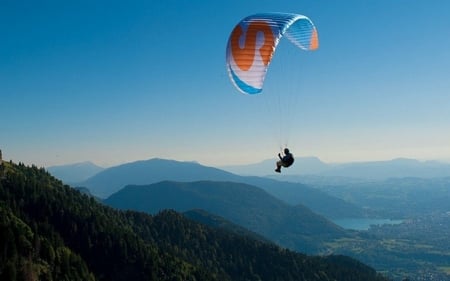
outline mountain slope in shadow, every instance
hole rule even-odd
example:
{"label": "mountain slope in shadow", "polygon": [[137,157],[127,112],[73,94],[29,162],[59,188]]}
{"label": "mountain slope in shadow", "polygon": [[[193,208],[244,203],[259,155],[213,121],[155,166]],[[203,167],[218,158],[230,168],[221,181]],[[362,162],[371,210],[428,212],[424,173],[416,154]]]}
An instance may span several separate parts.
{"label": "mountain slope in shadow", "polygon": [[155,214],[164,209],[172,209],[182,212],[194,209],[202,209],[208,212],[222,217],[261,235],[285,247],[308,253],[313,253],[320,250],[322,242],[347,236],[347,232],[341,228],[303,206],[291,206],[272,196],[260,188],[243,183],[203,181],[193,182],[179,182],[165,181],[159,183],[142,186],[128,186],[103,201],[108,205],[121,209],[127,209],[146,212],[151,214]]}

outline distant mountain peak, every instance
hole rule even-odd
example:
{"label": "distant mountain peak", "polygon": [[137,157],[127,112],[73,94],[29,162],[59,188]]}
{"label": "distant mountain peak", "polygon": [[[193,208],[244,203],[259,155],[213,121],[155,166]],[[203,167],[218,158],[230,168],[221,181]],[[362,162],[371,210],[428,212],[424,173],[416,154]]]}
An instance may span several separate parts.
{"label": "distant mountain peak", "polygon": [[[242,175],[263,176],[274,175],[275,164],[278,159],[276,156],[272,159],[267,159],[260,162],[251,164],[222,166],[221,169],[237,174]],[[312,156],[308,156],[306,157],[295,157],[295,163],[288,169],[283,169],[282,175],[290,175],[307,174],[314,173],[318,171],[322,172],[327,169],[329,169],[329,165],[323,162],[319,158]]]}
{"label": "distant mountain peak", "polygon": [[141,160],[120,165],[108,168],[83,182],[79,184],[89,188],[93,194],[102,197],[107,197],[127,185],[141,185],[150,184],[167,180],[184,182],[202,180],[230,180],[235,179],[239,176],[213,167],[204,166],[195,162],[181,161],[157,158],[152,158],[147,160]]}
{"label": "distant mountain peak", "polygon": [[83,181],[105,169],[95,164],[90,161],[85,161],[81,162],[56,166],[51,166],[47,168],[50,173],[57,178],[68,184],[72,184]]}
{"label": "distant mountain peak", "polygon": [[71,167],[88,166],[93,166],[101,168],[104,168],[102,167],[97,165],[91,161],[87,160],[85,161],[78,162],[65,164],[59,165],[55,165],[47,167],[47,169],[57,168],[66,167]]}

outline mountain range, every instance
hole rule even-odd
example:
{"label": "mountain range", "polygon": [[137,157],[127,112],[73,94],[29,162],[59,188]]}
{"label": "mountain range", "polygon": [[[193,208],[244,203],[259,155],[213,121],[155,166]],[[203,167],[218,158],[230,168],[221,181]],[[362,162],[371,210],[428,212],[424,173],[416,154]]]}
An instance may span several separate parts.
{"label": "mountain range", "polygon": [[247,165],[225,166],[221,169],[241,175],[254,175],[265,176],[269,175],[274,178],[286,177],[292,180],[297,179],[301,179],[301,176],[309,175],[313,175],[331,177],[341,177],[379,180],[391,178],[416,177],[429,178],[450,176],[450,164],[437,161],[421,161],[413,159],[399,158],[391,160],[383,161],[355,162],[351,163],[338,163],[328,164],[315,157],[297,157],[294,165],[288,169],[283,169],[282,175],[275,175],[271,172],[274,168],[275,160],[266,160],[259,163]]}
{"label": "mountain range", "polygon": [[240,175],[247,176],[273,176],[279,178],[281,178],[286,175],[300,175],[317,174],[322,173],[330,169],[332,165],[322,162],[318,157],[295,157],[295,163],[288,169],[282,169],[282,174],[275,174],[274,170],[276,166],[275,164],[278,159],[267,159],[257,163],[241,165],[236,165],[220,166],[219,168],[226,171]]}
{"label": "mountain range", "polygon": [[366,213],[361,208],[336,197],[331,196],[320,190],[298,183],[282,182],[282,181],[261,177],[241,176],[215,168],[204,166],[194,162],[184,162],[162,159],[151,159],[133,162],[109,168],[82,182],[77,184],[77,186],[88,188],[93,195],[104,199],[128,185],[146,185],[168,180],[179,182],[206,181],[222,181],[249,184],[263,189],[274,196],[292,205],[303,205],[309,208],[315,212],[329,218],[344,217],[363,217]]}
{"label": "mountain range", "polygon": [[[391,160],[342,163],[326,163],[315,157],[297,157],[294,165],[288,169],[284,169],[280,175],[273,172],[276,159],[265,160],[258,163],[243,165],[236,165],[216,167],[216,168],[236,175],[247,176],[260,176],[269,177],[280,180],[298,181],[302,182],[305,181],[305,177],[315,176],[331,178],[334,180],[341,178],[351,179],[382,180],[390,178],[417,177],[425,178],[444,177],[450,176],[450,163],[435,161],[421,161],[413,159],[399,158]],[[66,165],[48,167],[47,170],[60,179],[67,183],[73,184],[82,182],[106,169],[93,164],[91,161],[84,162]],[[161,176],[161,180],[169,179],[170,173]],[[170,165],[163,165],[160,167],[170,169]],[[116,167],[126,165],[131,163],[116,166]],[[200,180],[197,176],[194,180]],[[143,160],[143,164],[148,160]],[[187,163],[196,163],[194,162],[184,162]]]}
{"label": "mountain range", "polygon": [[[387,180],[361,177],[345,177],[338,175],[323,176],[315,175],[291,175],[284,173],[273,178],[249,176],[240,176],[213,168],[214,173],[209,173],[211,167],[206,167],[194,162],[182,162],[160,159],[152,159],[138,162],[151,162],[154,167],[171,167],[167,170],[145,169],[134,175],[140,180],[160,180],[162,171],[169,180],[171,174],[176,178],[179,163],[188,174],[190,165],[195,165],[195,170],[205,178],[216,173],[227,179],[215,181],[213,176],[207,181],[212,185],[225,182],[231,184],[245,184],[253,188],[262,189],[269,194],[281,200],[291,208],[306,206],[314,212],[329,218],[358,214],[365,215],[359,206],[375,210],[388,218],[398,215],[407,218],[411,215],[422,216],[424,212],[431,212],[431,216],[440,210],[448,212],[448,178],[393,177]],[[326,242],[324,247],[332,247],[328,253],[334,252],[351,255],[381,270],[387,270],[397,276],[405,276],[404,270],[413,276],[422,271],[443,275],[436,267],[428,268],[423,265],[438,258],[442,265],[447,255],[445,250],[436,253],[431,250],[421,251],[420,245],[424,244],[436,245],[437,249],[446,244],[446,238],[437,237],[423,229],[419,230],[418,237],[431,237],[417,246],[415,240],[408,241],[402,240],[396,243],[393,251],[390,244],[385,244],[384,236],[390,241],[389,228],[381,228],[389,232],[374,237],[371,231],[364,233],[347,233],[351,237]],[[184,182],[180,181],[159,181],[141,184],[137,188],[169,183],[176,186],[172,202],[161,202],[170,206],[175,206],[180,198],[192,198],[196,200],[208,198],[203,189],[198,189],[194,197],[192,194],[176,196],[183,193],[178,184],[201,185],[205,180]],[[202,215],[194,215],[199,221],[215,227],[219,225],[233,228],[237,224],[200,209]],[[442,167],[436,170],[446,171],[446,163],[424,162],[406,159],[397,159],[386,163],[395,169],[399,167],[428,165]],[[115,180],[129,181],[125,172],[122,178],[114,178],[114,174],[104,178],[103,186],[114,185]],[[280,212],[276,211],[273,215],[280,214],[276,225],[283,225],[282,221],[285,217],[291,219],[284,211]],[[233,205],[240,201],[240,192],[236,191],[234,196],[227,197]],[[275,240],[288,244],[289,238],[281,235]],[[134,164],[145,166],[150,163],[126,163],[131,171]],[[320,246],[319,241],[323,238],[319,236],[318,241],[313,241],[311,249]],[[407,222],[398,227],[404,229],[405,234],[410,228]],[[215,210],[224,210],[225,201]],[[296,244],[301,245],[304,241],[289,244],[290,248]],[[365,163],[369,166],[377,167],[376,163]],[[307,221],[303,213],[299,219]],[[238,228],[247,227],[239,224]],[[417,175],[425,175],[418,171]],[[123,188],[115,186],[119,191]],[[262,219],[255,216],[254,220]],[[288,231],[284,236],[290,236]],[[116,169],[121,170],[120,164]],[[293,222],[286,220],[288,224]],[[413,262],[411,255],[415,257]]]}
{"label": "mountain range", "polygon": [[[111,281],[134,280],[222,280],[310,280],[314,281],[327,280],[365,280],[369,281],[386,280],[371,268],[351,258],[338,255],[323,257],[313,257],[281,248],[271,243],[230,232],[224,229],[207,227],[173,211],[164,211],[152,216],[139,212],[116,210],[106,206],[55,179],[45,169],[6,162],[0,173],[0,280],[106,280]],[[208,220],[201,214],[199,219]]]}

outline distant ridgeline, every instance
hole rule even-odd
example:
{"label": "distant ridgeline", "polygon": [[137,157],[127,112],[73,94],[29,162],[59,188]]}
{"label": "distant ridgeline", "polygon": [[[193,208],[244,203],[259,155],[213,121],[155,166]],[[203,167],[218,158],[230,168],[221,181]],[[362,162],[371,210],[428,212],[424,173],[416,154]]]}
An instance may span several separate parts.
{"label": "distant ridgeline", "polygon": [[371,268],[353,259],[343,256],[313,257],[283,249],[271,243],[213,228],[195,222],[174,211],[164,211],[154,216],[130,211],[119,211],[104,205],[55,179],[43,168],[8,162],[6,176],[0,180],[0,280],[112,280],[307,280],[386,280]]}

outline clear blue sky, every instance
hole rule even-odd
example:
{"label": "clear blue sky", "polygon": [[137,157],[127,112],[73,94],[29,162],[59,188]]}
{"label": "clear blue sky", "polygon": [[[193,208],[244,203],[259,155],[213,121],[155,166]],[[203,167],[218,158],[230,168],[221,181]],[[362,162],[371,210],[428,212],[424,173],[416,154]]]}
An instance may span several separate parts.
{"label": "clear blue sky", "polygon": [[[88,160],[103,166],[156,157],[199,162],[208,165],[251,163],[274,157],[285,140],[296,156],[316,156],[327,162],[338,162],[391,159],[397,157],[450,160],[450,16],[450,1],[442,0],[419,1],[409,0],[321,0],[299,1],[285,0],[219,1],[193,0],[107,1],[22,1],[4,0],[0,3],[0,145],[4,159],[45,166],[73,163]],[[229,34],[240,19],[251,14],[271,11],[300,13],[310,17],[318,29],[320,46],[316,52],[291,51],[291,46],[283,41],[279,45],[267,76],[264,92],[258,98],[241,95],[229,81],[225,66],[225,49]],[[289,115],[279,117],[280,104],[270,99],[281,93],[295,92],[295,102],[279,99],[291,107]],[[279,131],[285,127],[288,137],[280,141]]]}

